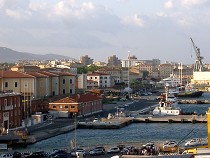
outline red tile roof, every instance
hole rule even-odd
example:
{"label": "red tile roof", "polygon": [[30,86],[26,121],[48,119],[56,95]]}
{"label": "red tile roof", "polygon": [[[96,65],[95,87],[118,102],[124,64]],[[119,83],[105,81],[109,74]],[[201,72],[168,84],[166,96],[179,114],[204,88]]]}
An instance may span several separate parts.
{"label": "red tile roof", "polygon": [[44,71],[40,71],[39,73],[52,77],[58,77],[60,76],[52,72]]}
{"label": "red tile roof", "polygon": [[28,74],[38,78],[48,78],[50,76],[46,75],[45,75],[39,72],[25,72]]}
{"label": "red tile roof", "polygon": [[0,77],[7,78],[34,78],[34,76],[21,72],[8,70],[0,70]]}
{"label": "red tile roof", "polygon": [[77,75],[67,72],[53,72],[53,73],[58,75],[61,76],[75,76]]}
{"label": "red tile roof", "polygon": [[110,76],[110,74],[98,72],[94,72],[90,74],[87,74],[87,76],[95,76],[106,75]]}
{"label": "red tile roof", "polygon": [[53,103],[74,103],[87,102],[99,100],[102,100],[102,97],[98,95],[90,94],[81,94],[79,95],[74,95],[73,97],[69,97],[63,98],[59,100],[52,102]]}

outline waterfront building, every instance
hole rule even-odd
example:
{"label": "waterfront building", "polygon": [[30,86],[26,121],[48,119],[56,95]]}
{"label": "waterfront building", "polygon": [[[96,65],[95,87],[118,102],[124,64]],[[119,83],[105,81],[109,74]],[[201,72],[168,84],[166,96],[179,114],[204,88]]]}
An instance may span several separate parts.
{"label": "waterfront building", "polygon": [[77,116],[86,116],[102,112],[103,109],[102,104],[102,99],[100,96],[92,94],[81,94],[79,95],[75,95],[71,97],[69,96],[56,101],[52,102],[49,103],[49,113],[50,113],[55,117],[73,117],[76,112],[77,114]]}

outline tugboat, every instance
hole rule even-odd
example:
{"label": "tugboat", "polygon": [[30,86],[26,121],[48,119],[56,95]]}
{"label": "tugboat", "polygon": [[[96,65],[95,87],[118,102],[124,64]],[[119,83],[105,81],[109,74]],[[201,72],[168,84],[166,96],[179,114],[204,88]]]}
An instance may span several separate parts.
{"label": "tugboat", "polygon": [[179,115],[181,114],[181,110],[178,106],[177,108],[177,103],[174,99],[173,101],[168,99],[168,87],[166,87],[166,91],[165,95],[161,96],[159,104],[160,105],[153,110],[153,115],[165,116],[166,115]]}

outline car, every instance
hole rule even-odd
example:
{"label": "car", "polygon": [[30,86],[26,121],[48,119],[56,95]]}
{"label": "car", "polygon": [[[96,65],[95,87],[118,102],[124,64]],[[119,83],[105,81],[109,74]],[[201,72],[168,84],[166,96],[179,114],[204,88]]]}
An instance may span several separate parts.
{"label": "car", "polygon": [[120,151],[121,150],[117,147],[112,147],[106,152],[109,153],[119,153]]}
{"label": "car", "polygon": [[207,139],[203,138],[194,138],[190,140],[185,143],[185,146],[193,146],[200,145],[207,144]]}
{"label": "car", "polygon": [[163,144],[163,149],[168,148],[178,147],[177,146],[179,145],[174,141],[167,141],[167,142]]}
{"label": "car", "polygon": [[46,155],[48,154],[43,151],[37,151],[39,152],[34,152],[30,155],[26,157],[29,158],[47,158],[50,156]]}
{"label": "car", "polygon": [[94,150],[90,150],[89,153],[91,155],[101,155],[105,154],[105,151],[102,149],[92,149]]}
{"label": "car", "polygon": [[52,153],[51,153],[49,157],[52,158],[59,157],[64,156],[62,157],[67,157],[68,154],[67,153],[65,150],[56,150]]}
{"label": "car", "polygon": [[142,147],[151,148],[151,147],[155,146],[154,143],[145,143],[147,144],[142,145]]}
{"label": "car", "polygon": [[82,154],[84,157],[86,153],[84,149],[82,148],[76,148],[78,149],[73,149],[71,152],[71,156],[74,157],[76,157],[78,154]]}
{"label": "car", "polygon": [[13,158],[13,154],[9,153],[4,153],[0,155],[0,158]]}
{"label": "car", "polygon": [[94,118],[93,121],[94,122],[99,122],[98,118]]}

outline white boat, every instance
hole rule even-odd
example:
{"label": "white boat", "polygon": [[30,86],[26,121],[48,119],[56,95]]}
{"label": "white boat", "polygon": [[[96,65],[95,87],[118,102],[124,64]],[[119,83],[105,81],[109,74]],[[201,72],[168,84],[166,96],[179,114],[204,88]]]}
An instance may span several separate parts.
{"label": "white boat", "polygon": [[178,106],[177,108],[177,101],[173,98],[174,99],[168,98],[168,91],[166,91],[165,97],[162,97],[159,103],[159,106],[154,108],[156,109],[153,110],[153,115],[165,116],[166,115],[179,115],[181,114],[181,110]]}

